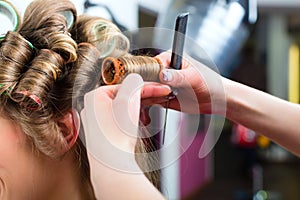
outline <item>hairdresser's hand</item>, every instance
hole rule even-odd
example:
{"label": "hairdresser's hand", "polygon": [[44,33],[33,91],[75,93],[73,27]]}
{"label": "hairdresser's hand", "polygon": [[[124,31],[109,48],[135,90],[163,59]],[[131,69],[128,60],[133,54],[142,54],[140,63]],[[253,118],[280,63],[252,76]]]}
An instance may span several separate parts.
{"label": "hairdresser's hand", "polygon": [[[171,55],[170,52],[165,52],[157,56],[161,61],[166,68],[160,72],[160,79],[161,83],[166,84],[170,86],[178,93],[177,98],[170,100],[169,107],[176,110],[180,110],[184,112],[195,114],[200,113],[215,113],[215,114],[224,112],[225,100],[225,96],[222,83],[222,77],[218,74],[201,63],[187,56],[183,59],[182,64],[182,70],[169,69]],[[166,103],[166,98],[158,98],[153,98],[143,99],[143,104],[149,105],[154,104],[160,104],[165,107]]]}
{"label": "hairdresser's hand", "polygon": [[140,109],[141,90],[143,85],[143,81],[141,77],[135,74],[127,77],[121,85],[105,86],[99,88],[86,94],[85,97],[84,108],[81,115],[85,133],[85,142],[90,165],[92,185],[96,188],[101,188],[101,193],[103,188],[107,188],[104,183],[108,182],[106,175],[102,174],[104,170],[110,173],[118,173],[118,171],[133,173],[141,172],[135,160],[134,150],[138,134],[139,115]]}
{"label": "hairdresser's hand", "polygon": [[138,131],[140,115],[140,107],[141,95],[143,98],[152,97],[159,97],[166,96],[170,91],[170,87],[156,83],[151,84],[147,83],[145,84],[140,76],[136,74],[131,74],[123,81],[122,85],[103,86],[85,95],[85,104],[81,115],[85,132],[87,150],[98,159],[106,159],[110,153],[115,153],[118,155],[111,155],[112,160],[116,158],[124,152],[126,155],[130,155],[133,157],[136,142],[138,135]]}
{"label": "hairdresser's hand", "polygon": [[[145,176],[137,164],[134,152],[138,134],[139,119],[141,95],[142,88],[144,84],[142,78],[136,74],[131,74],[125,79],[121,85],[105,86],[99,88],[87,94],[85,98],[84,110],[81,112],[81,116],[85,132],[85,142],[89,161],[91,176],[91,180],[97,199],[122,199],[126,200],[135,199],[163,199],[162,195],[158,192]],[[157,89],[158,86],[144,92],[145,96],[152,94],[160,94],[163,90]],[[117,192],[115,186],[118,185]]]}
{"label": "hairdresser's hand", "polygon": [[86,141],[88,150],[90,150],[93,155],[101,154],[99,145],[100,147],[104,145],[112,151],[116,149],[133,154],[138,132],[139,117],[140,107],[141,91],[144,84],[140,76],[136,75],[131,75],[126,78],[121,85],[105,86],[99,88],[85,95],[85,101],[84,110],[82,111],[83,125],[84,125]]}

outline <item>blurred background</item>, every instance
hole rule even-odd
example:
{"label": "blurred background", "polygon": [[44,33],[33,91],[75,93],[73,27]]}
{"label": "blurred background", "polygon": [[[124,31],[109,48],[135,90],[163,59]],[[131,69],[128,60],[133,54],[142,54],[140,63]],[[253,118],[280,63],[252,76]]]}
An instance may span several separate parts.
{"label": "blurred background", "polygon": [[[140,34],[137,28],[150,27],[173,29],[176,16],[182,12],[190,12],[189,17],[187,35],[196,44],[184,49],[188,54],[211,67],[216,67],[222,75],[292,102],[299,103],[300,81],[299,59],[300,13],[300,0],[166,0],[160,1],[138,0],[92,0],[88,1],[80,0],[73,0],[77,7],[79,14],[84,12],[104,17],[113,21],[124,31],[129,31],[135,36],[132,42],[138,47],[151,47],[158,43],[165,49],[169,49],[173,36],[165,32],[158,33],[151,29]],[[168,199],[204,200],[251,200],[300,200],[300,160],[266,138],[240,125],[226,121],[221,135],[214,149],[204,159],[198,156],[199,150],[207,133],[207,124],[210,118],[209,116],[202,116],[193,142],[180,158],[161,171],[162,189]],[[170,136],[179,124],[185,124],[184,128],[180,128],[179,138],[177,142],[178,149],[189,135],[189,121],[193,116],[178,117],[178,113],[170,111],[168,119],[174,123],[168,123],[166,134],[166,143],[173,138]],[[23,1],[11,0],[22,14],[30,1]],[[170,152],[163,152],[161,156],[162,161],[169,156]],[[205,56],[197,47],[201,47],[206,52]],[[174,148],[172,154],[178,152]],[[209,136],[214,137],[213,131]],[[285,113],[278,113],[278,115],[285,115]]]}

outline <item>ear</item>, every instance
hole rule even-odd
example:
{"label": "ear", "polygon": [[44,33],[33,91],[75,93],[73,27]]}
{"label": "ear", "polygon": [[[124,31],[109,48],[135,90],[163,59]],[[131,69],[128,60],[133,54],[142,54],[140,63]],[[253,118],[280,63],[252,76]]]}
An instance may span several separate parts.
{"label": "ear", "polygon": [[78,112],[74,109],[72,109],[61,119],[59,120],[58,124],[65,139],[67,145],[65,150],[64,148],[63,151],[65,151],[61,153],[64,153],[66,152],[73,147],[77,139],[79,134],[80,124],[80,120]]}

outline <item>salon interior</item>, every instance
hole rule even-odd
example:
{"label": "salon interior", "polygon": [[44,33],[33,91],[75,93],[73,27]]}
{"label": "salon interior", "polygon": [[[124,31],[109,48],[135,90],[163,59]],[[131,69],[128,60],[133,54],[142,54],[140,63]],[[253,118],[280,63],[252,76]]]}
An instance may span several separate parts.
{"label": "salon interior", "polygon": [[[138,0],[72,0],[76,6],[79,13],[86,13],[103,17],[112,20],[130,39],[132,53],[154,55],[162,51],[171,49],[176,18],[180,13],[188,13],[188,18],[184,50],[187,54],[211,68],[224,76],[292,102],[299,103],[300,97],[300,63],[299,59],[300,29],[300,0],[166,0],[160,1]],[[164,137],[164,142],[160,142],[157,146],[160,156],[161,170],[160,168],[161,190],[168,199],[203,200],[300,200],[300,159],[285,150],[268,139],[240,125],[227,120],[219,116],[203,115],[197,116],[184,114],[169,110],[153,108],[153,116],[155,129],[160,138]],[[30,2],[26,0],[22,1],[12,0],[21,14]]]}

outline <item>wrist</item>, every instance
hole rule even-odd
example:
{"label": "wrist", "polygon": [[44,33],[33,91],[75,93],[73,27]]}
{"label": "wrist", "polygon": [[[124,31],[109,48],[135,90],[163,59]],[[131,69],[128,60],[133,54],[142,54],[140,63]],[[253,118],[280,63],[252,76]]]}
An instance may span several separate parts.
{"label": "wrist", "polygon": [[[214,84],[211,84],[209,88],[209,95],[210,95],[209,99],[209,103],[205,104],[206,103],[199,105],[202,107],[206,108],[207,113],[206,111],[204,114],[214,114],[226,117],[227,105],[228,98],[226,88],[227,90],[226,84],[230,84],[228,83],[227,82],[228,79],[227,79],[223,77],[219,76],[220,77],[216,77]],[[205,112],[205,109],[202,109],[202,111],[204,110]]]}
{"label": "wrist", "polygon": [[231,119],[234,114],[232,113],[236,113],[237,105],[236,107],[235,98],[231,95],[233,95],[233,90],[235,86],[233,84],[229,79],[222,77],[222,81],[224,88],[225,95],[226,107],[226,112],[225,114],[228,119]]}
{"label": "wrist", "polygon": [[223,85],[224,87],[226,102],[226,118],[231,119],[229,120],[236,121],[237,116],[240,116],[240,109],[242,103],[243,105],[241,98],[240,100],[239,93],[242,91],[239,91],[239,83],[233,81],[226,78],[222,78]]}
{"label": "wrist", "polygon": [[258,108],[260,103],[257,99],[257,91],[254,89],[247,86],[231,80],[224,78],[223,80],[224,88],[226,96],[226,102],[227,108],[226,113],[226,117],[230,120],[240,124],[247,125],[252,124],[254,120],[254,118],[258,119],[261,118],[262,114]]}

